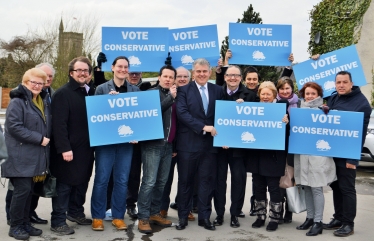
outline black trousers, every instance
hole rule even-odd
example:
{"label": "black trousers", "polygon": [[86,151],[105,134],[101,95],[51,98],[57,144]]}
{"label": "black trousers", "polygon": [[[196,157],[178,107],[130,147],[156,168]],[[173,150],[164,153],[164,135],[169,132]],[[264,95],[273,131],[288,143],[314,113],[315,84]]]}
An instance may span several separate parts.
{"label": "black trousers", "polygon": [[217,168],[217,154],[203,151],[199,152],[189,152],[179,151],[178,154],[179,158],[177,163],[178,169],[178,215],[180,219],[187,219],[192,203],[192,197],[194,186],[194,179],[195,175],[198,175],[199,184],[198,187],[198,214],[199,220],[204,219],[209,219],[212,211],[212,203],[211,203],[215,187]]}
{"label": "black trousers", "polygon": [[[35,210],[36,210],[37,206],[38,206],[38,202],[40,197],[36,195],[32,195],[30,206],[29,215],[29,217],[36,216],[38,216]],[[7,220],[10,220],[10,213],[9,215],[10,206],[13,194],[13,190],[9,190],[8,188],[6,196],[6,206],[5,211],[6,209],[6,214]]]}
{"label": "black trousers", "polygon": [[34,183],[32,177],[14,177],[9,179],[13,183],[14,188],[9,211],[11,222],[11,226],[14,227],[29,222],[29,214],[30,208],[33,189]]}
{"label": "black trousers", "polygon": [[79,185],[74,186],[60,182],[57,179],[56,188],[58,196],[52,198],[52,208],[53,210],[51,214],[52,215],[51,220],[51,227],[58,227],[66,224],[66,213],[70,216],[77,217],[85,217],[84,210],[83,206],[85,202],[86,198],[86,194],[88,186],[88,182],[83,183]]}
{"label": "black trousers", "polygon": [[[174,174],[175,167],[178,159],[178,155],[173,158],[171,163],[169,176],[166,184],[165,185],[163,194],[162,199],[161,207],[160,210],[168,210],[170,202],[170,196],[172,184],[173,184]],[[192,207],[197,207],[197,199],[198,181],[198,177],[199,176],[195,175],[194,188],[192,202]],[[175,198],[175,203],[178,203],[178,189]]]}
{"label": "black trousers", "polygon": [[226,198],[227,180],[228,166],[230,166],[231,178],[231,199],[230,214],[235,216],[239,215],[242,209],[244,203],[247,174],[243,157],[233,157],[233,149],[228,149],[226,150],[220,150],[218,154],[217,161],[217,177],[216,188],[214,194],[214,204],[217,215],[224,215],[225,210]]}
{"label": "black trousers", "polygon": [[128,182],[128,188],[126,202],[127,208],[134,208],[136,207],[136,203],[138,200],[138,196],[140,184],[141,172],[141,153],[140,144],[134,144],[133,149],[133,154],[131,163],[131,167]]}
{"label": "black trousers", "polygon": [[334,218],[340,221],[344,224],[348,224],[354,226],[354,220],[356,216],[357,206],[357,199],[355,185],[356,173],[356,169],[349,169],[345,167],[338,166],[336,165],[337,180],[330,184],[333,191],[333,195],[334,211],[335,211]]}
{"label": "black trousers", "polygon": [[275,202],[273,203],[278,203],[282,200],[280,191],[279,184],[280,177],[273,177],[263,176],[259,174],[253,174],[253,181],[255,192],[255,199],[258,201],[262,201],[267,199],[266,195],[268,190],[270,194],[270,201]]}

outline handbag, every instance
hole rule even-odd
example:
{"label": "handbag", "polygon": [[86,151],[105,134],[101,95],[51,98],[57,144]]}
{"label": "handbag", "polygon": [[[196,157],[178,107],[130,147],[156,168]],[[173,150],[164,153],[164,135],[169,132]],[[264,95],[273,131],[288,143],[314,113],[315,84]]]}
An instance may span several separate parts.
{"label": "handbag", "polygon": [[50,198],[58,196],[57,194],[56,185],[56,178],[49,173],[46,176],[45,180],[42,182],[36,182],[34,185],[33,193],[38,196],[48,198]]}
{"label": "handbag", "polygon": [[288,210],[294,213],[300,213],[306,211],[305,192],[304,188],[301,186],[294,186],[292,187],[286,188],[287,200],[288,206]]}
{"label": "handbag", "polygon": [[294,168],[290,166],[286,163],[285,171],[285,175],[280,178],[279,187],[284,189],[295,186],[292,180],[294,176]]}
{"label": "handbag", "polygon": [[4,136],[2,132],[0,132],[0,165],[5,162],[8,157],[8,153],[7,150]]}

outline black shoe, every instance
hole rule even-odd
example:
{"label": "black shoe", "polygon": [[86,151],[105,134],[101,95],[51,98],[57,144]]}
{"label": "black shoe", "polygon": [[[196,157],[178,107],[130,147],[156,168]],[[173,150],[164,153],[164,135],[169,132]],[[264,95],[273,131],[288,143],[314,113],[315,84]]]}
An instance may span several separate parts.
{"label": "black shoe", "polygon": [[191,211],[193,212],[191,213],[198,213],[198,208],[197,207],[193,207]]}
{"label": "black shoe", "polygon": [[240,227],[240,224],[237,217],[235,215],[231,215],[230,226],[234,228]]}
{"label": "black shoe", "polygon": [[188,220],[186,219],[179,219],[179,222],[177,226],[176,224],[176,229],[178,230],[182,230],[186,228],[187,225],[188,227]]}
{"label": "black shoe", "polygon": [[342,226],[342,222],[334,218],[327,224],[323,224],[323,229],[330,230],[332,230],[340,228]]}
{"label": "black shoe", "polygon": [[306,218],[306,219],[303,224],[300,225],[295,228],[298,230],[306,230],[310,228],[314,223],[313,219],[311,218]]}
{"label": "black shoe", "polygon": [[245,217],[245,215],[243,211],[241,211],[239,215],[238,216],[238,217],[243,218]]}
{"label": "black shoe", "polygon": [[276,231],[278,227],[278,222],[270,221],[267,226],[266,229],[268,231],[273,232],[271,231]]}
{"label": "black shoe", "polygon": [[318,234],[322,234],[323,229],[323,225],[322,222],[314,222],[313,226],[311,228],[306,234],[306,236],[317,236]]}
{"label": "black shoe", "polygon": [[69,221],[74,222],[75,222],[80,225],[91,225],[92,223],[92,219],[87,219],[87,218],[83,216],[84,217],[75,217],[68,215],[66,215],[66,217]]}
{"label": "black shoe", "polygon": [[293,213],[289,211],[286,211],[283,219],[284,223],[291,223],[292,221],[292,217]]}
{"label": "black shoe", "polygon": [[340,227],[340,228],[335,231],[334,230],[334,235],[337,236],[342,237],[346,237],[350,235],[354,234],[354,230],[353,226],[346,224],[345,224]]}
{"label": "black shoe", "polygon": [[28,240],[30,235],[26,231],[23,226],[24,225],[18,225],[14,227],[10,227],[8,234],[11,237],[13,237],[18,240]]}
{"label": "black shoe", "polygon": [[250,216],[255,216],[258,214],[255,212],[256,211],[251,209],[249,213]]}
{"label": "black shoe", "polygon": [[68,235],[73,234],[75,233],[74,229],[70,227],[66,224],[65,224],[61,226],[51,227],[50,230],[56,233],[58,234],[56,235]]}
{"label": "black shoe", "polygon": [[48,222],[47,220],[43,219],[42,219],[36,215],[34,216],[30,216],[30,222],[36,224],[47,224]]}
{"label": "black shoe", "polygon": [[202,220],[198,220],[198,226],[203,226],[205,229],[210,230],[212,231],[216,229],[214,225],[214,224],[211,223],[209,219],[200,219]]}
{"label": "black shoe", "polygon": [[263,226],[264,226],[265,222],[265,220],[257,219],[256,220],[252,225],[252,228],[259,228]]}
{"label": "black shoe", "polygon": [[170,204],[170,208],[175,209],[173,210],[178,210],[178,206],[177,203],[174,202]]}
{"label": "black shoe", "polygon": [[138,213],[136,209],[134,208],[128,208],[127,210],[127,214],[131,217],[129,218],[136,219],[138,218]]}
{"label": "black shoe", "polygon": [[218,215],[214,221],[215,222],[213,222],[215,226],[221,226],[223,224],[224,220],[223,219],[223,215]]}
{"label": "black shoe", "polygon": [[25,225],[24,223],[24,230],[31,236],[40,236],[42,234],[42,230],[40,229],[38,229],[32,226],[31,225],[30,223],[26,223]]}

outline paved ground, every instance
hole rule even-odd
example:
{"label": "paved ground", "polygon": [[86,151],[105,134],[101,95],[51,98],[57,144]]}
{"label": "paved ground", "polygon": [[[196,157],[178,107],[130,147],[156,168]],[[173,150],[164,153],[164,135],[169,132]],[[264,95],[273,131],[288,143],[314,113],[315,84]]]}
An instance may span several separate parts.
{"label": "paved ground", "polygon": [[[137,227],[137,222],[132,220],[126,215],[125,220],[129,227],[128,231],[117,231],[111,226],[110,222],[105,222],[105,230],[101,232],[92,231],[90,226],[83,226],[77,225],[68,221],[68,224],[75,228],[76,233],[68,236],[57,236],[49,230],[49,225],[38,225],[37,227],[43,230],[42,236],[29,238],[33,241],[66,240],[113,241],[126,240],[133,241],[137,240],[150,241],[170,241],[174,240],[181,241],[227,241],[225,240],[236,241],[279,240],[283,241],[308,239],[321,240],[372,240],[374,233],[373,227],[374,213],[374,163],[369,163],[361,162],[357,183],[358,197],[358,209],[355,228],[355,234],[347,238],[339,238],[334,236],[332,231],[324,230],[322,235],[313,238],[305,236],[306,231],[300,231],[294,228],[305,220],[305,213],[298,214],[294,215],[293,223],[280,225],[276,232],[267,232],[265,228],[257,229],[252,229],[251,224],[255,221],[255,217],[250,217],[248,214],[250,208],[249,203],[250,195],[246,196],[245,204],[243,211],[248,215],[244,218],[240,219],[241,227],[233,229],[229,225],[229,215],[226,211],[225,218],[225,222],[223,226],[217,227],[217,231],[209,231],[197,226],[197,221],[189,222],[189,226],[183,231],[177,231],[174,227],[164,228],[153,226],[155,232],[151,235],[144,235],[138,232]],[[0,193],[0,210],[2,210],[0,217],[0,240],[4,241],[9,240],[15,240],[7,236],[9,228],[6,224],[5,212],[4,212],[6,188],[1,188]],[[333,213],[332,198],[331,188],[326,187],[325,192],[326,205],[325,203],[324,221],[328,222]],[[50,219],[51,205],[50,199],[45,199],[41,198],[37,212],[41,217]],[[92,181],[87,194],[86,215],[90,217],[90,201]],[[169,217],[173,222],[177,223],[177,211],[169,209]],[[248,173],[247,190],[247,194],[251,193],[251,175]],[[171,196],[174,197],[176,190],[176,184],[174,183]],[[211,220],[215,219],[215,212],[213,212]],[[229,201],[225,209],[229,210]],[[229,191],[227,194],[227,200],[229,200]]]}

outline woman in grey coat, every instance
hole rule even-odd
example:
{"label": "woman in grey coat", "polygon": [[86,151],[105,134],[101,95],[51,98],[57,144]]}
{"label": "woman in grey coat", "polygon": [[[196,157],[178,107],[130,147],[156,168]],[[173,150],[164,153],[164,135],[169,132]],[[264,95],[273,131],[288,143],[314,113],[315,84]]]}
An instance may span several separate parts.
{"label": "woman in grey coat", "polygon": [[[304,186],[307,212],[307,217],[304,223],[297,227],[298,230],[306,230],[312,228],[305,234],[308,236],[315,236],[322,233],[322,222],[324,207],[324,202],[323,186],[326,186],[336,180],[336,170],[333,158],[329,157],[305,155],[298,155],[294,154],[294,175],[296,183]],[[300,108],[316,108],[323,104],[323,91],[321,87],[314,82],[307,82],[299,92],[301,96],[304,100],[301,101]]]}
{"label": "woman in grey coat", "polygon": [[49,153],[49,143],[51,131],[51,119],[50,108],[46,100],[46,92],[43,91],[43,87],[46,82],[47,76],[44,71],[37,68],[33,68],[25,72],[21,84],[14,90],[10,94],[11,100],[7,109],[5,125],[5,140],[9,156],[6,162],[2,164],[1,169],[2,177],[9,178],[14,187],[13,195],[10,208],[11,226],[9,232],[9,236],[19,240],[26,240],[31,236],[38,236],[42,234],[42,230],[30,226],[29,213],[34,182],[44,181],[48,167]]}

